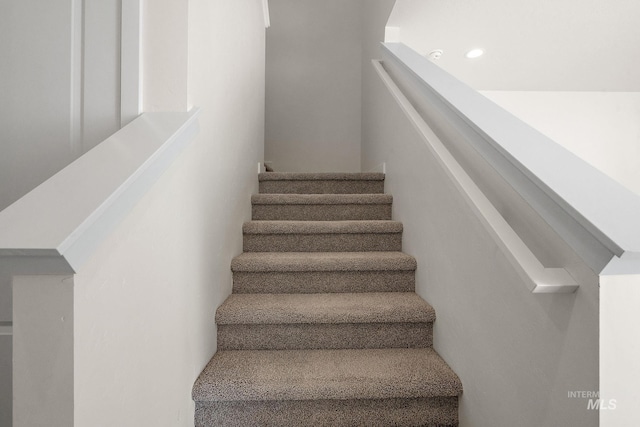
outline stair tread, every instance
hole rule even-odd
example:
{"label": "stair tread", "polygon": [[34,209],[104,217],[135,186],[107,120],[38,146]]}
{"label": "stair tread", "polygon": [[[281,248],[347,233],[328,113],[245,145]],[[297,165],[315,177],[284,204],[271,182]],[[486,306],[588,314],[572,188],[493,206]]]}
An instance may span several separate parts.
{"label": "stair tread", "polygon": [[249,324],[336,323],[404,323],[433,322],[435,318],[435,311],[430,305],[416,294],[411,292],[396,293],[350,293],[284,294],[232,294],[218,309],[215,320],[219,324]]}
{"label": "stair tread", "polygon": [[220,351],[216,353],[194,384],[193,397],[196,401],[283,400],[338,399],[375,399],[459,396],[463,388],[459,378],[436,352],[430,348],[418,349],[358,349],[324,350],[248,350]]}
{"label": "stair tread", "polygon": [[403,229],[403,225],[401,222],[388,220],[357,220],[335,221],[316,221],[294,220],[258,220],[243,223],[243,234],[349,234],[368,233],[372,234],[393,233],[400,233]]}
{"label": "stair tread", "polygon": [[255,272],[269,272],[273,271],[284,272],[309,271],[414,271],[417,264],[415,258],[402,252],[396,251],[387,252],[381,251],[379,252],[246,252],[239,255],[232,260],[231,267],[232,271]]}
{"label": "stair tread", "polygon": [[349,181],[353,180],[364,181],[383,181],[386,176],[382,173],[310,173],[288,172],[268,172],[259,174],[259,181],[279,181],[283,180],[288,181],[297,181],[318,180]]}
{"label": "stair tread", "polygon": [[360,205],[381,204],[391,204],[393,200],[393,196],[386,194],[253,194],[251,200],[253,205],[321,205],[344,204],[356,204]]}

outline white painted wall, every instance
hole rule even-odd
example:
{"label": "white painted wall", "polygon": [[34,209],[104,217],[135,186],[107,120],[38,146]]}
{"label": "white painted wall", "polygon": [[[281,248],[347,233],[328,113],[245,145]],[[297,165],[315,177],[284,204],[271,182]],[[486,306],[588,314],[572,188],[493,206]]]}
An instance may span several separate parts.
{"label": "white painted wall", "polygon": [[[417,292],[435,307],[437,318],[434,328],[434,347],[460,376],[464,389],[460,402],[460,426],[486,427],[514,425],[525,427],[554,427],[560,425],[598,426],[598,412],[587,410],[587,400],[568,398],[568,392],[575,390],[598,391],[598,295],[597,276],[541,221],[528,224],[530,234],[544,235],[548,239],[547,256],[566,267],[582,286],[574,295],[536,295],[532,294],[432,157],[420,136],[404,115],[380,80],[374,80],[366,89],[372,101],[363,106],[363,170],[374,168],[382,162],[386,163],[385,191],[394,195],[394,218],[404,223],[403,250],[417,258]],[[511,207],[513,217],[529,217],[530,213],[519,214],[520,202],[514,202]]]}
{"label": "white painted wall", "polygon": [[[188,102],[201,107],[201,133],[75,277],[75,423],[79,426],[147,425],[162,426],[192,425],[194,406],[190,396],[193,382],[216,349],[214,315],[217,307],[231,291],[230,259],[242,251],[241,224],[250,217],[250,195],[257,190],[257,163],[263,159],[264,122],[264,23],[261,0],[238,0],[231,2],[189,0],[187,27],[179,15],[173,20],[165,20],[175,4],[147,2],[145,20],[150,25],[173,25],[165,34],[143,39],[146,46],[158,50],[172,44],[166,39],[186,29],[189,33],[178,37],[190,40],[181,55],[188,58]],[[163,90],[162,85],[145,84],[146,100],[162,99],[163,105],[180,105],[183,101],[183,90],[156,94],[149,90]],[[146,56],[145,69],[172,67],[173,57]]]}
{"label": "white painted wall", "polygon": [[271,26],[267,31],[267,69],[265,161],[271,161],[275,170],[312,172],[321,171],[360,171],[361,112],[361,0],[273,0],[269,2]]}
{"label": "white painted wall", "polygon": [[73,0],[59,0],[47,2],[28,1],[4,1],[0,3],[0,77],[0,90],[2,101],[0,105],[0,138],[2,153],[0,157],[0,210],[6,207],[69,163],[79,153],[79,135],[74,133],[70,114],[78,108],[75,81],[76,64],[72,59],[77,46],[74,40],[76,24],[71,12],[75,5]]}
{"label": "white painted wall", "polygon": [[73,276],[51,274],[18,276],[14,278],[15,288],[13,298],[15,312],[13,327],[14,331],[13,402],[13,423],[6,424],[16,427],[45,426],[73,426],[74,392],[74,378],[73,374],[74,356],[74,282]]}
{"label": "white painted wall", "polygon": [[640,92],[542,92],[520,91],[516,92],[498,91],[482,91],[483,95],[518,117],[636,193],[640,195],[640,127]]}
{"label": "white painted wall", "polygon": [[[362,105],[362,117],[361,121],[362,129],[362,137],[365,138],[368,132],[367,125],[366,116],[374,99],[369,89],[374,83],[379,78],[372,65],[371,61],[374,59],[378,60],[382,58],[381,44],[385,38],[385,27],[391,13],[397,0],[366,0],[362,6],[362,20],[363,24],[362,39]],[[364,147],[368,146],[363,140],[361,154],[361,161],[362,171],[381,171],[378,165],[365,165],[365,152]]]}
{"label": "white painted wall", "polygon": [[188,56],[188,32],[189,0],[141,0],[142,16],[142,37],[144,45],[142,51],[143,57],[142,78],[143,111],[149,112],[166,111],[185,111],[189,108],[187,104]]}
{"label": "white painted wall", "polygon": [[122,0],[84,0],[83,62],[82,125],[82,153],[87,151],[120,129],[121,94],[120,90],[121,74],[121,6]]}

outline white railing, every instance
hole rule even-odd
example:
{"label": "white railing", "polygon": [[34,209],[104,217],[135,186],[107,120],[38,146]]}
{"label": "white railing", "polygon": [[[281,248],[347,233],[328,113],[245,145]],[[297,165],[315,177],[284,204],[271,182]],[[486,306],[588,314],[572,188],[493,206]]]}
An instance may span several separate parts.
{"label": "white railing", "polygon": [[[386,42],[383,46],[384,66],[376,65],[378,72],[439,160],[465,199],[515,267],[536,290],[536,284],[555,283],[549,291],[574,291],[576,286],[562,269],[545,269],[474,182],[447,149],[453,143],[458,154],[470,146],[475,157],[480,158],[512,188],[599,277],[600,309],[600,422],[602,426],[640,425],[640,415],[634,405],[640,398],[640,368],[637,363],[640,358],[640,346],[635,338],[635,327],[640,321],[640,198],[636,195],[447,73],[403,44]],[[561,279],[548,279],[560,271]],[[455,135],[459,141],[445,137]]]}
{"label": "white railing", "polygon": [[397,102],[426,143],[429,149],[469,206],[528,286],[530,291],[534,293],[568,293],[577,291],[578,285],[564,268],[545,268],[518,235],[486,197],[429,127],[396,85],[378,61],[374,61],[374,68]]}
{"label": "white railing", "polygon": [[460,165],[454,158],[399,89],[378,61],[374,61],[374,67],[380,77],[421,136],[429,149],[469,206],[517,271],[533,293],[568,293],[577,291],[578,285],[564,268],[545,268],[517,234],[481,191]]}
{"label": "white railing", "polygon": [[145,113],[12,205],[0,212],[0,256],[28,260],[32,258],[40,263],[44,257],[68,272],[75,272],[113,227],[119,222],[198,132],[197,117],[199,110],[195,109],[188,113]]}
{"label": "white railing", "polygon": [[145,113],[0,213],[0,267],[13,283],[0,283],[0,286],[13,286],[13,322],[0,322],[0,335],[13,335],[13,418],[15,426],[40,425],[74,425],[74,317],[78,309],[74,296],[74,278],[102,243],[143,197],[199,131],[198,108],[184,113]]}
{"label": "white railing", "polygon": [[[439,103],[439,109],[450,122],[463,129],[468,143],[509,182],[530,205],[596,270],[600,270],[607,264],[592,259],[592,255],[585,253],[590,249],[580,239],[586,235],[600,243],[612,255],[620,256],[626,252],[640,252],[640,198],[607,176],[461,82],[401,43],[384,43],[383,47],[388,58],[411,74],[422,90],[422,94]],[[567,228],[567,219],[573,223]]]}

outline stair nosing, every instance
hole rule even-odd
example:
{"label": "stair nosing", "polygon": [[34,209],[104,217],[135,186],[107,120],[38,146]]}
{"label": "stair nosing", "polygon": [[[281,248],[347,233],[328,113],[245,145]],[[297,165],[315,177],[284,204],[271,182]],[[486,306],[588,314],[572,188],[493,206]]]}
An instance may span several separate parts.
{"label": "stair nosing", "polygon": [[436,320],[435,310],[414,292],[404,292],[390,293],[373,292],[369,293],[324,293],[300,294],[231,294],[218,309],[215,318],[218,325],[226,325],[333,324],[378,323],[432,323]]}
{"label": "stair nosing", "polygon": [[195,401],[239,401],[337,399],[378,399],[459,396],[462,392],[462,384],[457,376],[433,348],[409,349],[395,349],[288,350],[224,350],[216,353],[194,384],[192,396]]}

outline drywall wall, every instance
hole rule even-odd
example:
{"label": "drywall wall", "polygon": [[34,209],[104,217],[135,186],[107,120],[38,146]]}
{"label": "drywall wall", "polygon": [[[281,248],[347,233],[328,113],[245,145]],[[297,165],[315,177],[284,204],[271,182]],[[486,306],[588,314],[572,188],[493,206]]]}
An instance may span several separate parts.
{"label": "drywall wall", "polygon": [[74,4],[73,0],[58,0],[44,3],[32,0],[0,2],[0,53],[3,59],[0,63],[0,93],[3,101],[0,105],[0,137],[2,153],[0,157],[0,210],[12,203],[69,163],[80,150],[79,135],[75,134],[70,115],[76,111],[76,79],[73,58],[75,54],[74,31],[77,27],[72,15]]}
{"label": "drywall wall", "polygon": [[74,377],[73,373],[74,359],[74,281],[72,276],[51,274],[47,275],[20,275],[14,278],[14,290],[13,301],[15,310],[14,323],[13,413],[13,427],[22,427],[48,425],[55,426],[73,426],[74,390]]}
{"label": "drywall wall", "polygon": [[[381,44],[384,40],[385,36],[385,27],[391,13],[397,0],[368,0],[362,4],[362,20],[363,24],[362,33],[362,98],[361,102],[363,119],[361,121],[363,139],[367,133],[367,123],[364,118],[369,110],[374,99],[369,89],[373,85],[375,80],[379,78],[372,64],[372,60],[382,58]],[[371,171],[381,171],[380,165],[365,165],[365,159],[361,157],[361,161],[362,171],[366,172]],[[365,153],[364,148],[361,152],[362,157]]]}
{"label": "drywall wall", "polygon": [[312,172],[323,171],[360,171],[361,113],[361,0],[270,0],[269,5],[271,26],[267,31],[266,101],[265,160],[271,161],[275,170]]}
{"label": "drywall wall", "polygon": [[[231,2],[213,2],[205,0],[189,0],[188,26],[176,18],[176,28],[167,28],[167,35],[188,28],[188,80],[188,101],[201,108],[199,135],[75,277],[75,425],[109,426],[121,425],[193,426],[192,384],[216,349],[215,310],[231,291],[230,259],[242,251],[242,223],[250,218],[250,195],[257,190],[257,164],[263,157],[264,123],[264,21],[261,0],[238,0]],[[161,67],[172,58],[155,57],[155,61],[144,66]],[[164,38],[144,39],[145,44],[165,45]],[[164,15],[165,10],[158,10],[144,19]],[[166,4],[150,2],[145,6],[163,8]],[[181,102],[182,93],[177,99],[165,98],[167,103]]]}
{"label": "drywall wall", "polygon": [[[185,0],[141,0],[142,16],[142,25],[141,36],[143,41],[142,58],[143,63],[142,76],[143,111],[147,112],[170,111],[186,111],[188,107],[187,83],[188,77],[188,24],[189,2]],[[163,43],[153,43],[154,40],[163,40]]]}
{"label": "drywall wall", "polygon": [[561,425],[598,426],[598,412],[587,410],[587,399],[567,397],[571,391],[598,391],[598,293],[597,278],[571,250],[541,222],[530,224],[530,233],[550,236],[548,256],[562,261],[582,286],[574,295],[532,295],[496,244],[465,202],[430,153],[424,141],[406,117],[381,81],[377,79],[366,89],[372,98],[363,110],[363,170],[373,168],[384,162],[386,166],[385,191],[394,196],[393,217],[404,224],[403,250],[417,259],[416,289],[435,309],[437,317],[434,328],[434,347],[461,377],[464,390],[459,402],[460,426],[486,427],[513,425],[525,427],[553,427]]}
{"label": "drywall wall", "polygon": [[543,92],[521,91],[516,92],[498,91],[483,91],[481,93],[508,111],[535,128],[636,193],[640,195],[640,128],[640,92]]}

